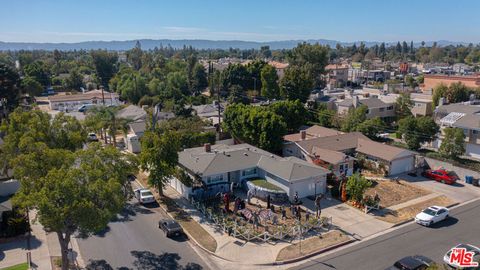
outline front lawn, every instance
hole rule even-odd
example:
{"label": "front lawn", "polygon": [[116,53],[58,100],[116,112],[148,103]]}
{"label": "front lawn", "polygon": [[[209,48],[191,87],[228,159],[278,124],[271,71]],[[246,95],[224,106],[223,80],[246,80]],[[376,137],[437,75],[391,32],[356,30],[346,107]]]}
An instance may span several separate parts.
{"label": "front lawn", "polygon": [[393,180],[372,180],[372,185],[364,194],[374,197],[376,193],[380,199],[380,206],[384,208],[399,204],[410,200],[430,194],[431,192],[421,188],[402,180],[397,181]]}
{"label": "front lawn", "polygon": [[377,217],[379,219],[391,223],[395,223],[393,224],[404,222],[413,218],[422,210],[429,207],[433,205],[443,206],[445,207],[450,205],[454,202],[444,195],[443,195],[412,205],[393,211],[387,213],[383,216]]}
{"label": "front lawn", "polygon": [[268,182],[264,179],[257,179],[253,180],[249,180],[250,182],[256,186],[264,188],[271,190],[278,191],[284,191],[281,188],[269,182]]}
{"label": "front lawn", "polygon": [[295,243],[283,248],[277,255],[276,261],[282,261],[294,259],[300,257],[314,253],[331,246],[339,244],[351,240],[348,236],[341,232],[336,230],[334,230],[319,236],[315,236],[302,241],[300,248],[300,243]]}
{"label": "front lawn", "polygon": [[28,265],[27,263],[23,263],[21,264],[20,264],[13,266],[0,269],[1,270],[26,270],[28,269]]}

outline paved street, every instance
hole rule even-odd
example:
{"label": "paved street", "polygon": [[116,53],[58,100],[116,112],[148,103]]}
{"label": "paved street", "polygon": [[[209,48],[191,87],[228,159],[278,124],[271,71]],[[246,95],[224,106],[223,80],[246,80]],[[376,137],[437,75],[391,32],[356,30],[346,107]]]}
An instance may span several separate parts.
{"label": "paved street", "polygon": [[424,255],[438,262],[442,262],[443,256],[448,249],[459,243],[469,243],[480,247],[480,218],[480,201],[476,201],[457,208],[451,211],[451,217],[447,220],[437,224],[430,228],[423,227],[416,224],[410,224],[392,232],[339,251],[330,254],[317,259],[313,259],[292,269],[304,270],[309,269],[316,269],[367,270],[384,269],[391,265],[397,260],[405,256],[419,254]]}
{"label": "paved street", "polygon": [[211,267],[207,266],[191,247],[186,239],[173,240],[165,237],[163,233],[157,226],[159,220],[163,214],[158,206],[156,207],[147,208],[139,205],[135,201],[128,204],[122,216],[116,221],[110,223],[108,229],[103,233],[78,242],[83,260],[88,264],[89,260],[106,260],[95,262],[98,264],[108,263],[114,269],[121,267],[126,267],[136,269],[211,269]]}

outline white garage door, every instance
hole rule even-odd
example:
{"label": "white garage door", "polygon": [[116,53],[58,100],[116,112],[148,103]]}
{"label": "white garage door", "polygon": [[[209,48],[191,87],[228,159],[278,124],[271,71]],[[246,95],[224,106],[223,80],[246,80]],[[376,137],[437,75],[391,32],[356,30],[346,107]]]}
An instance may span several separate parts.
{"label": "white garage door", "polygon": [[410,157],[408,157],[396,160],[393,161],[390,170],[390,175],[394,175],[410,171],[414,169],[414,157],[412,156]]}
{"label": "white garage door", "polygon": [[298,191],[298,195],[301,199],[302,198],[315,194],[315,190],[316,188],[316,194],[323,193],[325,190],[325,181],[319,180],[318,181],[318,182],[315,189],[315,180],[310,180],[308,181],[304,181],[294,182],[290,187],[292,199],[296,191],[297,193]]}
{"label": "white garage door", "polygon": [[480,158],[480,145],[478,145],[467,143],[466,146],[466,155],[476,158]]}

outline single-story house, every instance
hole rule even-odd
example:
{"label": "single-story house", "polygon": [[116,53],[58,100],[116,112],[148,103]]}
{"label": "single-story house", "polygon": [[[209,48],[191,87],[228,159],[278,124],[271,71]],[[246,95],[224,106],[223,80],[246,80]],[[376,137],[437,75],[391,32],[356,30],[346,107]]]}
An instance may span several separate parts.
{"label": "single-story house", "polygon": [[[292,134],[284,136],[283,151],[283,157],[293,156],[306,161],[330,169],[336,176],[344,174],[348,176],[352,174],[354,169],[354,161],[359,155],[378,164],[383,164],[389,175],[393,175],[413,170],[415,165],[415,154],[410,151],[373,141],[359,132],[343,133],[335,130],[317,126],[313,126],[296,134]],[[323,132],[312,135],[308,130],[320,130]]]}
{"label": "single-story house", "polygon": [[49,108],[52,110],[67,110],[67,109],[71,111],[76,110],[81,106],[87,104],[95,104],[102,105],[105,100],[105,105],[109,106],[110,105],[117,106],[121,104],[118,94],[105,91],[98,90],[93,90],[88,92],[77,94],[59,94],[52,96],[48,96]]}
{"label": "single-story house", "polygon": [[359,139],[358,144],[356,150],[357,154],[363,154],[368,160],[372,160],[378,164],[383,164],[387,170],[387,175],[395,175],[414,170],[415,166],[415,154],[408,150],[380,143],[367,139]]}
{"label": "single-story house", "polygon": [[328,170],[311,164],[295,157],[282,158],[248,144],[228,145],[215,145],[205,144],[204,147],[192,148],[179,152],[179,167],[185,170],[194,181],[201,184],[203,188],[216,188],[220,187],[224,190],[228,190],[231,183],[241,184],[248,179],[257,178],[261,178],[283,189],[287,194],[291,201],[297,192],[300,198],[325,192],[326,186],[326,177]]}

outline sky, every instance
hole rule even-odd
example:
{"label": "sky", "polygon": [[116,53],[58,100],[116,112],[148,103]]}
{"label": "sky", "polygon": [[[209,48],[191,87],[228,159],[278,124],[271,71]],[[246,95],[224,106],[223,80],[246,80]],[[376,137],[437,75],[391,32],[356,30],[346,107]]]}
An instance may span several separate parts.
{"label": "sky", "polygon": [[17,42],[73,42],[97,40],[174,39],[197,39],[263,41],[313,39],[327,39],[345,42],[358,41],[379,41],[392,42],[402,40],[425,41],[444,40],[480,43],[480,0],[442,0],[303,0],[168,0],[0,0],[0,41]]}

